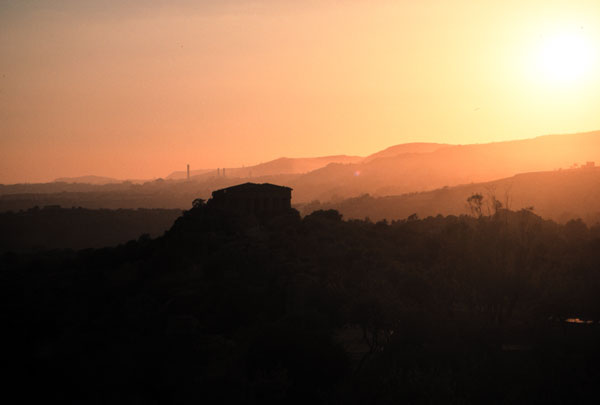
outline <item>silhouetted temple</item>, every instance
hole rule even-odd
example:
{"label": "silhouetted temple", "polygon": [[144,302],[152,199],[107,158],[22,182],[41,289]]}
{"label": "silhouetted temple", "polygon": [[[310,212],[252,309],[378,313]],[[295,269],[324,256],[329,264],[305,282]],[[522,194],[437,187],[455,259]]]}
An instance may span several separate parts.
{"label": "silhouetted temple", "polygon": [[291,208],[291,188],[267,183],[260,184],[252,183],[246,183],[214,191],[211,199],[208,203],[230,210],[252,213],[271,213],[284,211]]}

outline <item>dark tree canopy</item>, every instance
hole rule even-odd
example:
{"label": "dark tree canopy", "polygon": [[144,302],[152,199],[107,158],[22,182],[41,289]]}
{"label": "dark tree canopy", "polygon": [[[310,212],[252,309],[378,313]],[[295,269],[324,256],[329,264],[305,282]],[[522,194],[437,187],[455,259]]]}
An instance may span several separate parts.
{"label": "dark tree canopy", "polygon": [[318,211],[301,218],[294,209],[280,216],[255,217],[229,214],[197,202],[161,238],[146,237],[112,248],[1,255],[2,296],[8,367],[12,372],[6,386],[16,388],[24,402],[109,403],[122,402],[153,403],[545,403],[586,402],[600,381],[599,355],[600,229],[576,220],[563,225],[541,219],[530,211],[498,210],[494,216],[455,216],[393,221],[344,220],[337,211]]}

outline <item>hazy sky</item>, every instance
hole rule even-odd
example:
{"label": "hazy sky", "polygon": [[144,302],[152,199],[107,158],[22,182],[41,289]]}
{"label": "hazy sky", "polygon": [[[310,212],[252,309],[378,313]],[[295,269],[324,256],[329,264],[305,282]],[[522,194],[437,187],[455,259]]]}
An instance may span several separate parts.
{"label": "hazy sky", "polygon": [[[543,135],[600,129],[600,1],[497,1],[255,0],[195,1],[189,0],[121,1],[0,0],[0,182],[48,181],[57,177],[93,174],[124,178],[159,178],[190,163],[193,169],[250,165],[275,158],[340,154],[365,155],[392,145],[407,142],[478,143]],[[577,61],[564,67],[565,60]]]}

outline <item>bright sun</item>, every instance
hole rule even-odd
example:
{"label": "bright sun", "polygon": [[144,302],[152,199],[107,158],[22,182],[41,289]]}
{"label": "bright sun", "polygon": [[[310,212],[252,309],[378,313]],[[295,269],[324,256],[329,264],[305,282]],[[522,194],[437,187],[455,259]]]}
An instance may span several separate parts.
{"label": "bright sun", "polygon": [[584,35],[580,33],[559,33],[545,39],[540,48],[538,58],[538,69],[545,79],[552,82],[562,82],[566,83],[580,80],[591,71],[595,56],[595,50],[590,40]]}

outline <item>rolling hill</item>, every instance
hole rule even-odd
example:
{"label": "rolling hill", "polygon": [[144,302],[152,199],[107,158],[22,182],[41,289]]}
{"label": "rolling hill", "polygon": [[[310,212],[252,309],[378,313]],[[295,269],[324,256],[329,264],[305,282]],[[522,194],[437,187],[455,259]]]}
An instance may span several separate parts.
{"label": "rolling hill", "polygon": [[[17,210],[46,205],[79,206],[90,208],[189,208],[195,198],[209,198],[213,190],[245,182],[268,182],[293,187],[293,204],[305,204],[316,200],[337,202],[367,194],[374,197],[393,196],[470,184],[490,182],[524,173],[550,171],[561,168],[565,169],[590,161],[600,161],[600,131],[567,135],[551,135],[528,139],[484,144],[456,145],[417,143],[396,145],[366,157],[340,155],[315,158],[282,158],[254,166],[239,168],[226,168],[226,176],[219,175],[213,170],[192,177],[192,181],[173,179],[151,181],[140,184],[130,182],[101,184],[87,184],[60,182],[39,184],[0,185],[0,210]],[[540,203],[531,202],[526,204],[540,207]]]}
{"label": "rolling hill", "polygon": [[561,168],[565,169],[577,164],[600,160],[600,131],[567,135],[549,135],[530,139],[483,144],[463,145],[447,145],[426,153],[405,153],[390,157],[386,155],[354,164],[332,164],[304,175],[294,180],[289,186],[294,188],[293,198],[296,202],[323,201],[353,197],[366,193],[378,196],[392,195],[431,190],[447,186],[490,181],[532,171],[547,171]]}
{"label": "rolling hill", "polygon": [[383,158],[395,157],[401,155],[420,153],[430,153],[443,148],[451,145],[446,144],[430,143],[408,143],[404,144],[401,144],[389,147],[383,150],[370,155],[366,157],[362,162],[367,163],[376,159]]}
{"label": "rolling hill", "polygon": [[491,198],[496,198],[503,206],[512,210],[531,209],[540,216],[560,222],[565,222],[571,219],[580,218],[591,224],[600,223],[600,168],[595,167],[541,172],[524,173],[494,181],[441,188],[431,191],[392,196],[375,197],[367,194],[357,197],[329,203],[311,203],[299,206],[302,213],[307,214],[319,209],[336,209],[347,218],[369,218],[374,221],[403,219],[413,214],[423,217],[440,215],[458,215],[470,213],[466,199],[473,194],[480,194],[484,197],[483,214],[493,211]]}
{"label": "rolling hill", "polygon": [[[233,177],[247,178],[265,176],[269,176],[285,174],[300,174],[309,172],[326,166],[332,163],[357,163],[363,160],[363,157],[355,156],[338,155],[334,156],[330,156],[310,158],[289,158],[283,157],[267,162],[251,166],[239,168],[225,168],[225,172],[226,176]],[[190,174],[194,179],[199,180],[217,175],[217,169],[203,169],[201,170],[193,170]],[[169,179],[185,179],[188,174],[184,171],[178,171],[172,173],[165,178]]]}

